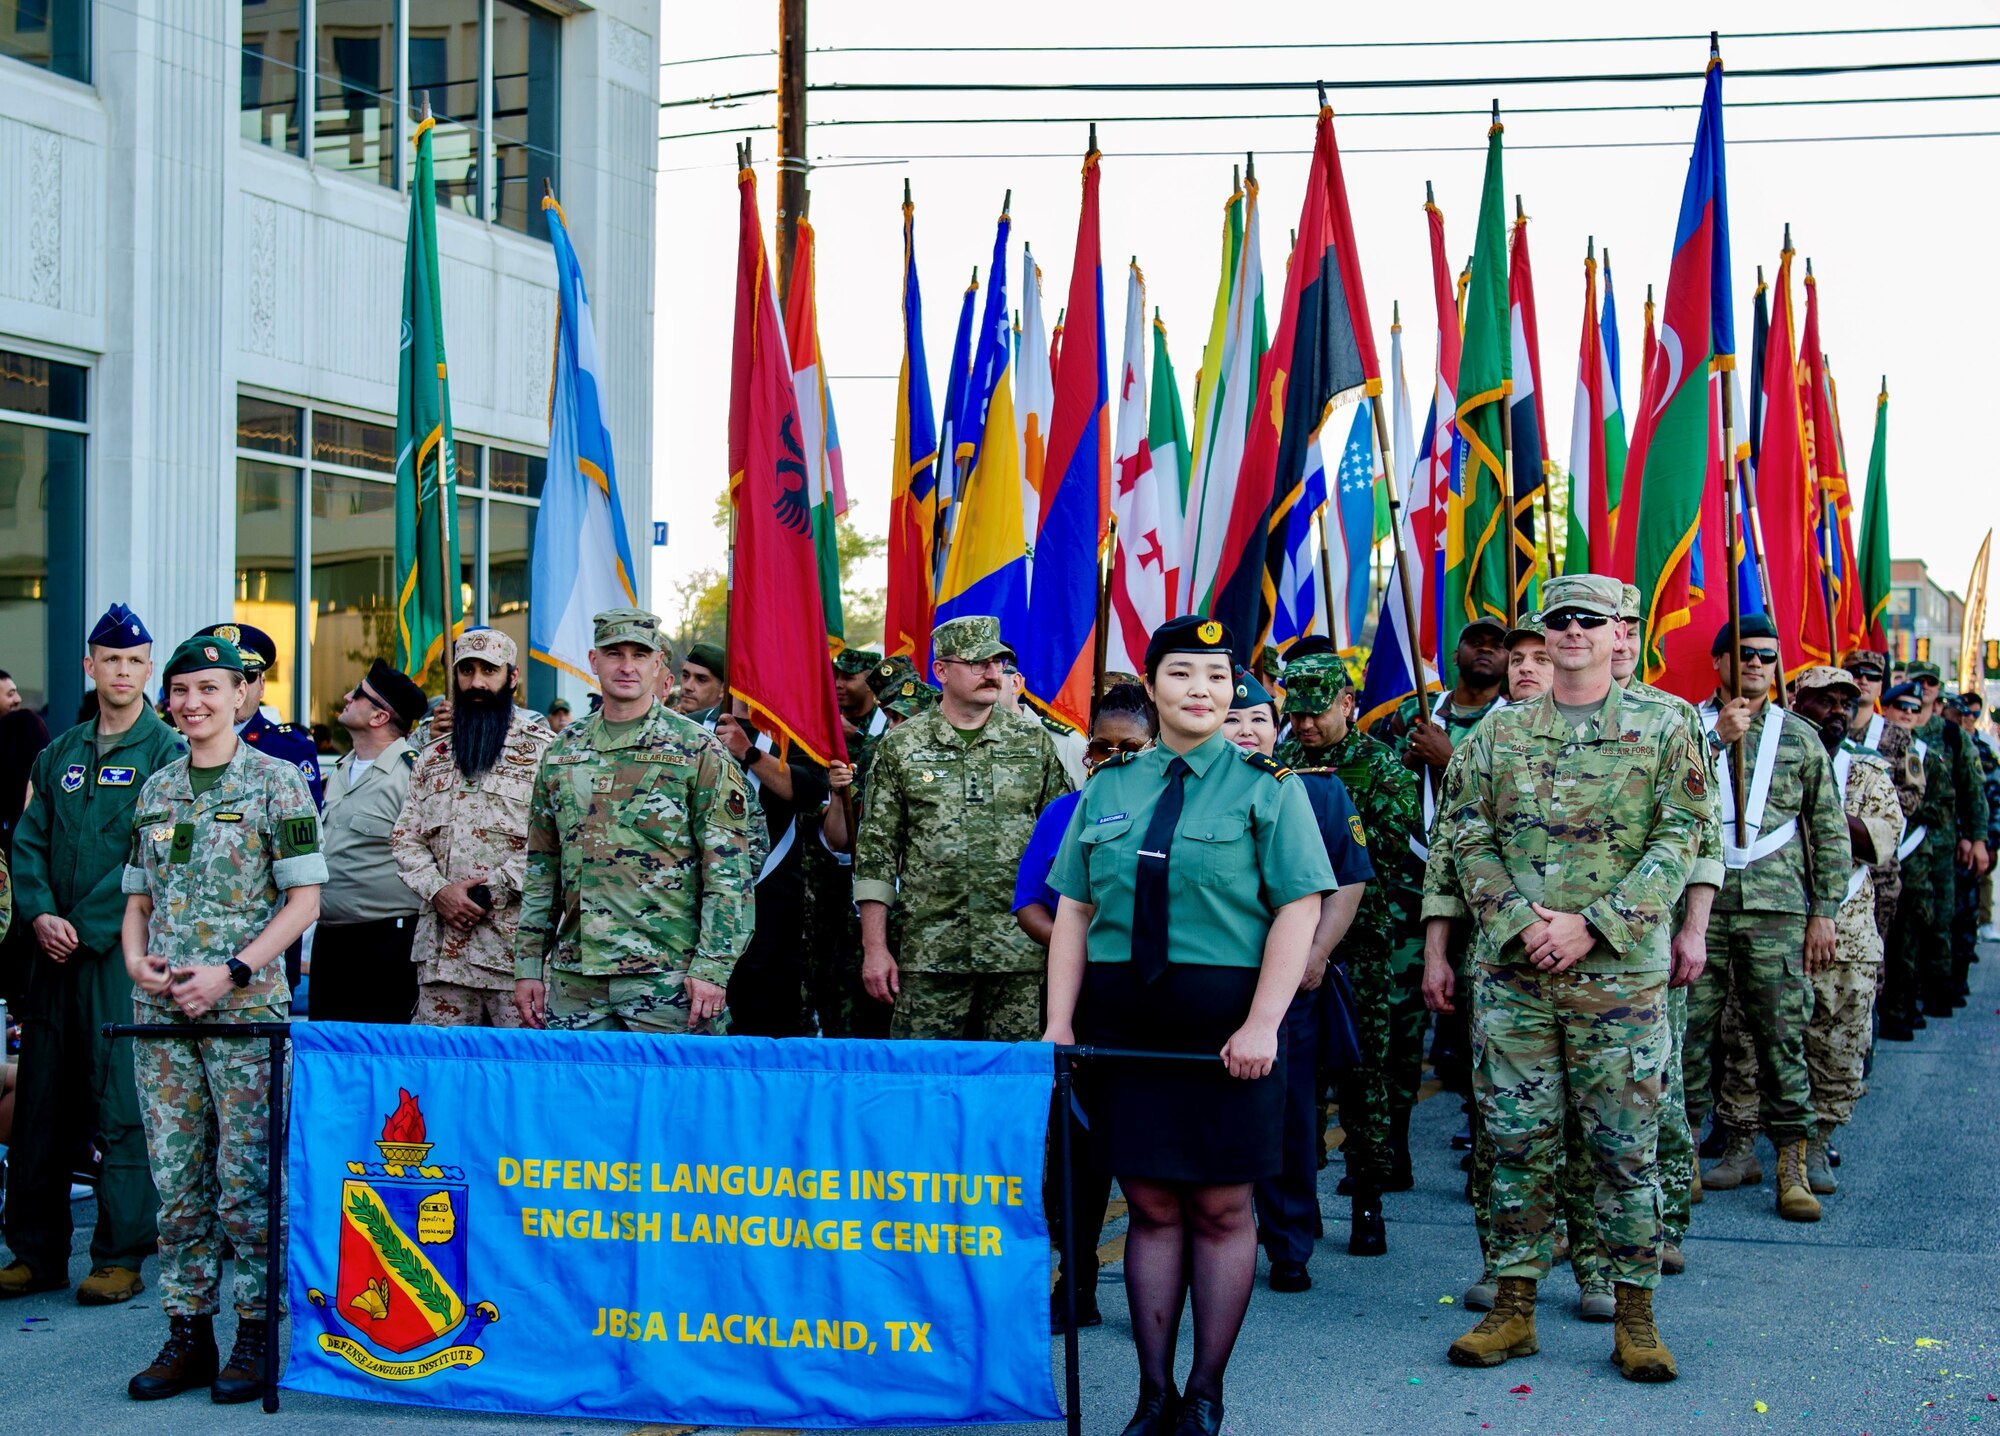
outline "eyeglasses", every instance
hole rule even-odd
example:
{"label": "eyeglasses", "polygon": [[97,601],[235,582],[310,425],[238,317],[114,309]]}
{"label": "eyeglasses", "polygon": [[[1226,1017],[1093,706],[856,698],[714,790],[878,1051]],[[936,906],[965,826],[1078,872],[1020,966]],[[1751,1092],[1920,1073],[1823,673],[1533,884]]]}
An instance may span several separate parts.
{"label": "eyeglasses", "polygon": [[1602,628],[1613,620],[1607,615],[1565,610],[1545,615],[1543,619],[1543,627],[1549,632],[1563,632],[1574,626],[1588,631]]}
{"label": "eyeglasses", "polygon": [[1780,659],[1776,649],[1753,648],[1745,646],[1739,648],[1739,660],[1744,663],[1754,663],[1770,666],[1776,665]]}
{"label": "eyeglasses", "polygon": [[1007,660],[997,657],[978,661],[955,658],[940,658],[935,661],[934,666],[943,666],[958,665],[974,671],[992,670],[1004,674],[1009,671]]}

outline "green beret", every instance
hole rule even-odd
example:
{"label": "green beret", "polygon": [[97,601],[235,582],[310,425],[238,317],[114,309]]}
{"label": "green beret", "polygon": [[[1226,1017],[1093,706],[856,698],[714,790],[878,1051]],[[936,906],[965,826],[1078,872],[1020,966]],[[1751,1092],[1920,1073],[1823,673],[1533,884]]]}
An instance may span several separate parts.
{"label": "green beret", "polygon": [[667,651],[667,645],[660,633],[660,620],[657,615],[634,608],[616,608],[597,613],[593,619],[593,648],[602,649],[623,642],[633,642],[661,652]]}
{"label": "green beret", "polygon": [[1234,695],[1230,706],[1232,711],[1250,708],[1261,705],[1273,704],[1274,700],[1255,675],[1246,669],[1239,667],[1235,675]]}
{"label": "green beret", "polygon": [[709,642],[697,642],[689,647],[686,656],[687,662],[707,670],[722,682],[727,682],[726,663],[726,653],[719,645]]}
{"label": "green beret", "polygon": [[241,649],[228,640],[211,634],[201,633],[186,639],[175,650],[164,669],[163,680],[169,680],[180,674],[216,669],[228,670],[241,675],[247,671]]}

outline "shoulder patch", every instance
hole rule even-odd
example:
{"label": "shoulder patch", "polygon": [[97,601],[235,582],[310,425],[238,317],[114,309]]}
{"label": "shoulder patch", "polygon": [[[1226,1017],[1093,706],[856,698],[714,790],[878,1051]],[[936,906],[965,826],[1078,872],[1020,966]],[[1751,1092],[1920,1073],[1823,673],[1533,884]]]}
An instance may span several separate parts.
{"label": "shoulder patch", "polygon": [[1350,835],[1358,845],[1364,848],[1368,846],[1365,828],[1359,816],[1351,813],[1348,819]]}
{"label": "shoulder patch", "polygon": [[1256,770],[1267,774],[1282,782],[1294,775],[1292,769],[1261,753],[1248,750],[1239,750],[1245,763]]}

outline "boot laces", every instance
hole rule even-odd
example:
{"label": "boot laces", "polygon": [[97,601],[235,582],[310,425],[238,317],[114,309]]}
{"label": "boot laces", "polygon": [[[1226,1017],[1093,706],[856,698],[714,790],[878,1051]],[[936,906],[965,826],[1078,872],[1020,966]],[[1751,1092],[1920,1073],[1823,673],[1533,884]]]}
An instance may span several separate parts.
{"label": "boot laces", "polygon": [[252,1371],[261,1369],[265,1343],[262,1331],[253,1333],[239,1329],[226,1366],[233,1369]]}
{"label": "boot laces", "polygon": [[1642,1308],[1630,1300],[1620,1303],[1616,1316],[1617,1327],[1632,1347],[1645,1349],[1657,1348],[1661,1345],[1658,1335],[1656,1321]]}
{"label": "boot laces", "polygon": [[169,1366],[192,1350],[196,1343],[195,1323],[192,1318],[173,1318],[170,1323],[170,1330],[153,1364],[157,1366]]}

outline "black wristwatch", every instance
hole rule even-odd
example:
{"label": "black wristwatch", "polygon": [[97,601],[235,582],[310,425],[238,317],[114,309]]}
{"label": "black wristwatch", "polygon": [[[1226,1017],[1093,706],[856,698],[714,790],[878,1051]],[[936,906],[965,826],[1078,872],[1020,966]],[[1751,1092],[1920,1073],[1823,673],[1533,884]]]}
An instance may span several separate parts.
{"label": "black wristwatch", "polygon": [[251,967],[239,959],[231,958],[226,963],[233,985],[239,989],[247,987],[251,982],[255,974]]}

